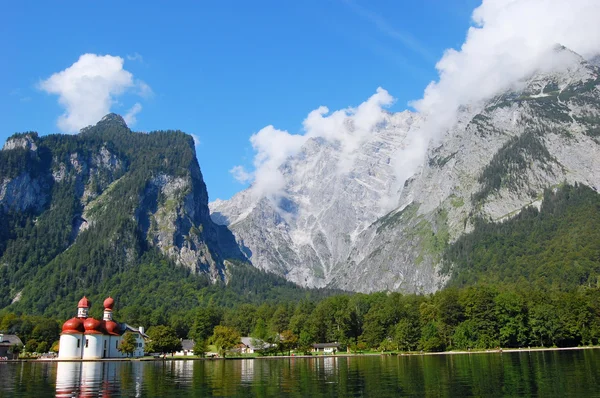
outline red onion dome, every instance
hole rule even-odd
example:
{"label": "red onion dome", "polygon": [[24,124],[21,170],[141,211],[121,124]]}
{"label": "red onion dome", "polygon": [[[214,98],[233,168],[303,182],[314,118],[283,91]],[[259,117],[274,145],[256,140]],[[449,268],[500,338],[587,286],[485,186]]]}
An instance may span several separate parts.
{"label": "red onion dome", "polygon": [[85,333],[86,334],[104,334],[103,322],[95,319],[93,318],[87,318],[84,323]]}
{"label": "red onion dome", "polygon": [[104,327],[106,331],[109,335],[113,335],[117,336],[120,335],[120,326],[115,321],[109,320],[111,321],[105,321],[104,323]]}
{"label": "red onion dome", "polygon": [[84,328],[83,322],[78,318],[75,317],[68,320],[63,324],[62,329],[62,333],[69,334],[77,334],[84,333],[85,329]]}
{"label": "red onion dome", "polygon": [[78,308],[89,308],[91,305],[90,301],[84,296],[79,302],[78,304]]}
{"label": "red onion dome", "polygon": [[109,297],[105,299],[103,304],[105,309],[108,310],[112,310],[112,309],[114,305],[114,299],[113,299],[110,297]]}

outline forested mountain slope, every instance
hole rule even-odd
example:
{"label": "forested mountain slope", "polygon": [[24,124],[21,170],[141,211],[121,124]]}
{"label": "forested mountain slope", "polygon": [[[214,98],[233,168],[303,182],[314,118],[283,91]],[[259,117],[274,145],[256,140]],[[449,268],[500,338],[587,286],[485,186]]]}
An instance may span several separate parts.
{"label": "forested mountain slope", "polygon": [[[258,300],[280,295],[277,291],[282,287],[289,294],[303,294],[301,290],[277,278],[250,268],[228,229],[213,223],[209,216],[207,192],[196,157],[192,137],[179,131],[159,131],[146,134],[132,132],[119,115],[109,114],[96,125],[82,130],[78,135],[57,135],[39,136],[35,133],[16,134],[7,140],[0,154],[0,308],[66,316],[83,294],[96,298],[111,294],[119,299],[122,311],[130,305],[132,311],[166,313],[168,308],[192,308],[216,293],[215,301],[239,301],[243,292]],[[231,292],[222,291],[221,287],[210,287],[212,283],[231,285]],[[236,273],[242,276],[247,281],[232,281]],[[259,288],[246,285],[253,280]]]}
{"label": "forested mountain slope", "polygon": [[542,287],[553,287],[565,290],[585,286],[596,289],[600,288],[600,195],[585,185],[566,185],[545,192],[540,210],[533,206],[528,207],[511,219],[498,223],[482,220],[476,220],[473,231],[462,236],[447,248],[444,259],[448,268],[444,271],[451,273],[450,286],[468,286],[480,283],[529,283]]}

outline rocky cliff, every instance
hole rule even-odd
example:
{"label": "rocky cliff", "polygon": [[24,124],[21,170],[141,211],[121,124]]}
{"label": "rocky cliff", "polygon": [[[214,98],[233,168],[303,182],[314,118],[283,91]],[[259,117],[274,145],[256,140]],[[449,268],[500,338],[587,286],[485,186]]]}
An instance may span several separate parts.
{"label": "rocky cliff", "polygon": [[[418,171],[407,180],[399,193],[391,165],[395,156],[400,156],[408,133],[418,131],[425,122],[419,115],[408,112],[391,115],[375,130],[367,143],[357,149],[351,169],[345,173],[337,172],[335,142],[313,140],[306,143],[301,153],[289,159],[281,168],[287,183],[284,193],[278,200],[255,197],[249,189],[228,200],[210,204],[214,221],[229,226],[255,266],[276,272],[295,282],[310,286],[329,286],[358,291],[396,290],[410,292],[432,292],[444,285],[447,277],[440,273],[443,251],[460,235],[471,230],[475,218],[480,217],[498,222],[515,215],[527,205],[539,205],[544,189],[564,183],[582,183],[596,190],[600,187],[600,69],[564,48],[556,48],[566,61],[560,67],[538,72],[519,84],[517,89],[502,93],[482,103],[465,105],[461,108],[454,124],[445,128],[429,146],[426,157]],[[389,201],[395,204],[390,212]]]}
{"label": "rocky cliff", "polygon": [[228,281],[227,259],[246,261],[229,230],[212,222],[209,215],[208,196],[196,156],[192,137],[178,131],[159,131],[146,134],[132,132],[119,115],[109,114],[96,125],[84,129],[77,135],[57,135],[39,136],[35,133],[17,134],[7,140],[0,154],[0,262],[3,266],[3,303],[14,300],[30,281],[45,275],[59,275],[56,286],[66,288],[101,282],[110,274],[135,266],[145,255],[160,256],[196,274],[205,274],[213,281]]}

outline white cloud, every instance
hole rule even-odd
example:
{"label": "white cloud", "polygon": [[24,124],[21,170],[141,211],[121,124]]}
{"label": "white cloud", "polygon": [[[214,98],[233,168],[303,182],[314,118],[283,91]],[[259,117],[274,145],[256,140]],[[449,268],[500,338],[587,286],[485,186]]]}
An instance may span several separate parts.
{"label": "white cloud", "polygon": [[311,112],[303,123],[307,137],[321,137],[341,144],[340,165],[341,171],[346,172],[352,167],[354,159],[354,153],[372,132],[374,128],[384,120],[385,113],[384,107],[391,105],[395,99],[385,90],[379,87],[375,94],[356,108],[349,108],[336,111],[327,116],[328,108],[323,106]]}
{"label": "white cloud", "polygon": [[296,154],[307,139],[306,135],[295,134],[291,134],[286,131],[276,129],[271,125],[262,129],[257,133],[251,136],[250,141],[256,153],[254,160],[254,164],[255,170],[253,175],[254,181],[252,188],[255,195],[260,196],[268,196],[277,194],[285,187],[285,180],[279,168],[287,158]]}
{"label": "white cloud", "polygon": [[[124,61],[121,57],[108,55],[84,54],[74,64],[62,71],[56,73],[39,83],[39,88],[51,94],[59,95],[59,102],[65,109],[65,113],[59,117],[57,124],[62,131],[71,133],[76,132],[81,128],[95,123],[110,111],[112,106],[116,104],[116,99],[127,91],[132,90],[142,93],[151,93],[150,88],[144,83],[138,80],[134,81],[132,74],[123,68]],[[141,110],[141,106],[138,102],[128,112],[129,119],[135,121],[135,115]]]}
{"label": "white cloud", "polygon": [[246,171],[244,167],[237,165],[239,166],[235,166],[229,171],[237,181],[243,184],[247,183],[252,181],[254,177],[253,174]]}
{"label": "white cloud", "polygon": [[470,27],[465,41],[459,50],[448,49],[437,64],[440,80],[430,83],[425,90],[423,98],[411,104],[426,117],[427,121],[416,137],[409,137],[408,146],[396,158],[396,168],[400,185],[414,173],[422,162],[430,139],[436,139],[456,121],[457,111],[461,105],[475,105],[509,89],[516,88],[524,80],[539,70],[547,70],[549,66],[555,66],[569,57],[559,58],[552,48],[557,44],[561,44],[585,57],[598,53],[600,49],[600,0],[485,0],[474,11],[472,16],[475,26]]}
{"label": "white cloud", "polygon": [[127,54],[126,57],[129,61],[138,61],[143,63],[143,56],[140,54],[136,52],[132,54]]}
{"label": "white cloud", "polygon": [[134,125],[137,121],[136,115],[142,110],[142,105],[139,103],[135,103],[128,111],[125,115],[124,118],[125,122],[130,126]]}
{"label": "white cloud", "polygon": [[414,103],[415,108],[426,113],[432,113],[445,108],[456,108],[462,104],[472,103],[492,96],[511,87],[520,80],[530,75],[551,61],[551,48],[558,43],[584,56],[589,56],[600,51],[600,26],[597,22],[600,17],[600,2],[595,0],[486,0],[473,13],[473,20],[477,26],[470,27],[466,40],[460,50],[448,49],[436,66],[440,77],[438,82],[432,82],[426,89],[422,99]]}
{"label": "white cloud", "polygon": [[199,146],[201,143],[201,141],[198,135],[194,134],[189,134],[192,136],[194,143],[195,146]]}
{"label": "white cloud", "polygon": [[140,80],[136,80],[135,84],[137,89],[137,94],[143,98],[149,98],[153,96],[154,94],[150,86],[144,82]]}
{"label": "white cloud", "polygon": [[[513,88],[536,71],[558,66],[564,59],[558,57],[552,49],[558,43],[586,57],[600,52],[600,0],[485,0],[473,13],[474,26],[470,27],[464,43],[459,50],[448,49],[436,65],[440,78],[426,88],[422,98],[410,104],[427,120],[421,129],[411,131],[402,150],[396,154],[394,161],[399,187],[412,176],[422,163],[430,141],[439,137],[456,121],[457,110],[463,105],[475,105],[504,91]],[[384,108],[393,102],[393,98],[381,87],[371,98],[356,108],[348,108],[330,113],[325,106],[311,112],[303,122],[303,134],[293,134],[268,126],[251,137],[251,142],[256,153],[253,174],[237,165],[230,172],[246,182],[254,177],[253,192],[260,196],[279,195],[285,184],[285,179],[279,168],[288,157],[296,154],[308,138],[319,137],[340,143],[340,170],[345,172],[353,163],[353,153],[384,118]],[[381,17],[349,1],[349,5],[387,34],[393,36],[423,56],[428,54],[417,42],[395,30]]]}
{"label": "white cloud", "polygon": [[384,107],[392,103],[393,99],[385,89],[378,88],[375,94],[356,108],[347,108],[330,113],[327,107],[322,106],[311,112],[303,122],[304,130],[302,134],[294,134],[268,126],[251,136],[250,141],[256,153],[253,163],[254,167],[254,173],[248,172],[240,166],[236,166],[230,171],[238,181],[245,182],[253,180],[252,190],[254,195],[271,197],[280,195],[286,183],[284,175],[280,172],[280,166],[290,157],[298,153],[303,145],[308,139],[320,137],[340,145],[340,156],[339,171],[344,172],[349,170],[353,164],[355,152],[371,133],[385,119],[385,112]]}
{"label": "white cloud", "polygon": [[11,90],[9,94],[11,96],[17,97],[18,98],[20,102],[27,102],[31,101],[31,97],[27,95],[24,94],[23,90],[19,89],[21,88],[17,88],[12,90]]}

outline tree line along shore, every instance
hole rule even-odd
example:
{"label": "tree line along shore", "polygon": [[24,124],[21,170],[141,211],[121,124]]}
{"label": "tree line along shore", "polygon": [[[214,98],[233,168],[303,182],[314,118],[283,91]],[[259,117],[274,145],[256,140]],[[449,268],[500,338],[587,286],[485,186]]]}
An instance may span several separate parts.
{"label": "tree line along shore", "polygon": [[[317,300],[306,299],[295,302],[252,304],[247,303],[228,307],[215,305],[196,308],[182,312],[175,311],[165,321],[149,326],[147,352],[170,353],[180,350],[182,338],[195,340],[194,353],[200,355],[211,351],[221,356],[237,355],[242,336],[248,336],[260,343],[256,355],[306,354],[311,352],[315,343],[337,343],[337,353],[384,352],[417,352],[478,351],[535,347],[569,347],[600,345],[600,289],[583,286],[567,291],[537,287],[530,284],[502,285],[498,284],[445,289],[431,295],[402,294],[398,293],[348,294],[335,295]],[[25,344],[20,350],[25,353],[57,351],[61,320],[46,317],[12,313],[5,310],[0,313],[0,331],[18,335]]]}

